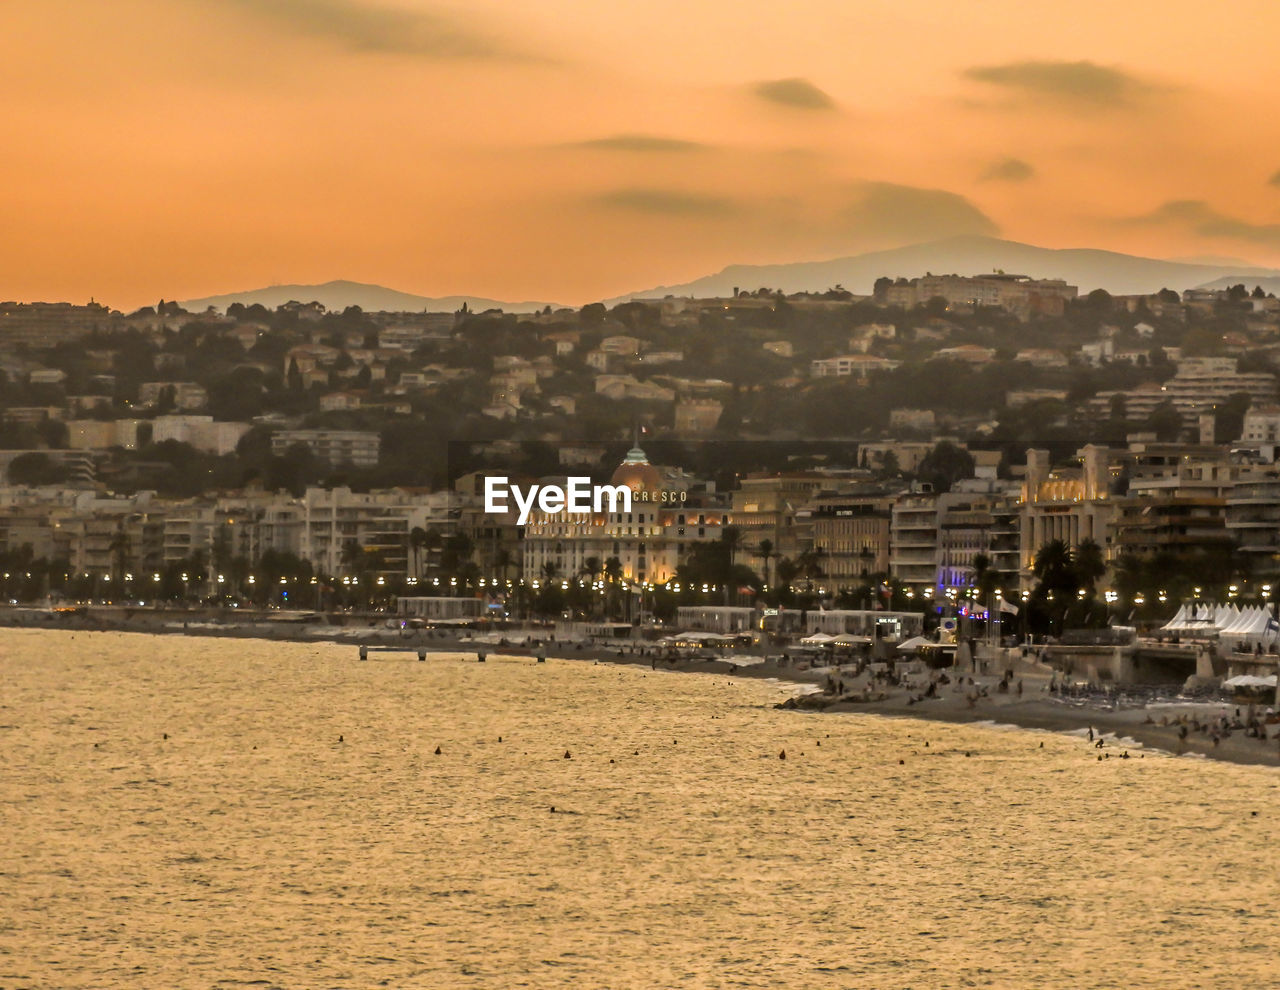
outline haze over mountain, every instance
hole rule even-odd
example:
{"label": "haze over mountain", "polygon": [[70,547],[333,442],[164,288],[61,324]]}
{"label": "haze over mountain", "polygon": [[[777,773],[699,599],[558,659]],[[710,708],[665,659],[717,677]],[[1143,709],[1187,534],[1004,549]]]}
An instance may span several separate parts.
{"label": "haze over mountain", "polygon": [[[1240,282],[1262,285],[1266,291],[1280,292],[1280,269],[1253,266],[1247,262],[1216,264],[1147,258],[1094,249],[1050,249],[992,237],[962,236],[824,261],[760,265],[730,265],[719,272],[684,283],[636,291],[604,301],[610,306],[634,298],[653,298],[667,296],[730,297],[735,287],[747,292],[763,287],[791,292],[823,291],[838,284],[857,294],[870,294],[877,277],[917,277],[927,273],[975,275],[999,270],[1039,278],[1061,278],[1079,287],[1082,294],[1101,287],[1114,294],[1154,293],[1162,288],[1183,289],[1204,286],[1219,288]],[[429,297],[345,279],[316,284],[279,285],[182,301],[184,308],[197,312],[210,306],[223,311],[232,303],[261,304],[272,309],[288,301],[319,302],[332,311],[355,305],[367,311],[454,312],[465,303],[474,312],[494,308],[521,314],[559,305],[540,301],[505,301],[466,295]]]}
{"label": "haze over mountain", "polygon": [[1251,291],[1257,286],[1261,287],[1264,292],[1275,295],[1280,295],[1280,277],[1273,275],[1257,278],[1233,278],[1228,275],[1205,284],[1202,288],[1213,289],[1224,289],[1236,284],[1243,284]]}
{"label": "haze over mountain", "polygon": [[441,297],[430,297],[412,294],[376,285],[344,280],[335,280],[313,285],[298,284],[282,285],[181,301],[182,306],[192,312],[202,311],[211,306],[222,311],[237,301],[247,306],[259,303],[270,310],[290,301],[322,303],[328,310],[341,310],[353,305],[367,311],[408,312],[450,312],[458,310],[465,302],[469,309],[476,312],[497,308],[510,312],[530,312],[544,308],[549,303],[532,301],[508,302],[473,296],[456,295]]}
{"label": "haze over mountain", "polygon": [[667,295],[706,297],[730,296],[736,286],[746,292],[765,287],[791,292],[822,291],[839,284],[855,294],[869,294],[878,277],[918,277],[927,273],[977,275],[997,270],[1040,278],[1061,278],[1079,287],[1082,294],[1100,288],[1115,294],[1153,293],[1166,287],[1180,291],[1225,279],[1225,284],[1280,275],[1280,270],[1251,266],[1177,262],[1091,249],[1049,249],[992,237],[962,236],[824,261],[768,265],[732,265],[719,272],[686,283],[638,291],[607,301],[611,304],[634,298],[653,298]]}

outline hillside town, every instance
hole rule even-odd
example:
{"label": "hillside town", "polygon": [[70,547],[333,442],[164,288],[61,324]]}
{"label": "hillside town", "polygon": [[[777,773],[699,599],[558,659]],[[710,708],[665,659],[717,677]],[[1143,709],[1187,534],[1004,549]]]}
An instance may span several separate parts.
{"label": "hillside town", "polygon": [[[945,616],[1007,602],[1026,633],[1165,619],[1187,600],[1268,602],[1280,572],[1279,403],[1280,299],[1244,285],[1126,297],[1000,272],[878,280],[873,296],[742,289],[723,299],[658,298],[525,314],[328,312],[315,302],[192,313],[169,301],[126,314],[99,304],[0,303],[0,557],[6,601],[252,603],[291,608],[394,608],[397,599],[455,599],[454,605],[422,605],[451,618],[497,610],[514,614],[670,618],[681,605],[880,609]],[[485,512],[482,478],[495,471],[534,480],[586,476],[662,497],[585,520]]]}

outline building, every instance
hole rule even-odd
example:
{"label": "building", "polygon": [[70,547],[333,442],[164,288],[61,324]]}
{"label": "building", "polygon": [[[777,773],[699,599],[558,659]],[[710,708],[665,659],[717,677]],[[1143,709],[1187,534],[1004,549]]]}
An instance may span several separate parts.
{"label": "building", "polygon": [[0,450],[0,478],[8,479],[10,466],[17,458],[30,454],[40,455],[47,458],[52,463],[65,469],[68,484],[82,486],[92,485],[96,476],[95,460],[87,451],[43,449],[25,450]]}
{"label": "building", "polygon": [[810,634],[819,633],[837,637],[852,636],[900,641],[923,633],[923,617],[920,613],[873,610],[811,610],[805,614],[805,631]]}
{"label": "building", "polygon": [[686,399],[675,403],[674,420],[674,431],[680,435],[695,435],[711,433],[715,430],[724,408],[722,403],[713,399]]}
{"label": "building", "polygon": [[750,632],[759,626],[760,614],[754,607],[722,606],[678,606],[676,623],[679,629],[686,631],[700,631],[729,634]]}
{"label": "building", "polygon": [[812,378],[835,377],[853,377],[865,380],[871,373],[892,370],[899,366],[900,362],[869,354],[852,354],[832,358],[815,360],[810,362],[810,374]]}
{"label": "building", "polygon": [[1065,354],[1058,350],[1043,348],[1024,348],[1016,353],[1014,361],[1028,363],[1034,367],[1044,369],[1067,368],[1068,360]]}
{"label": "building", "polygon": [[206,390],[196,382],[149,382],[139,385],[139,407],[148,408],[158,406],[166,395],[170,396],[174,408],[181,410],[189,410],[203,408],[207,403],[208,398]]}
{"label": "building", "polygon": [[437,507],[400,490],[355,493],[344,486],[331,489],[311,488],[306,491],[300,503],[302,529],[300,554],[322,573],[342,577],[383,580],[411,575],[410,535],[415,528],[425,529],[430,524]]}
{"label": "building", "polygon": [[1225,525],[1228,536],[1238,548],[1238,552],[1248,560],[1253,577],[1280,577],[1280,474],[1272,468],[1264,474],[1241,479],[1232,489],[1226,499]]}
{"label": "building", "polygon": [[1242,373],[1237,370],[1235,358],[1200,358],[1185,358],[1179,362],[1176,374],[1162,385],[1163,400],[1171,402],[1189,424],[1201,411],[1224,403],[1238,392],[1248,394],[1252,406],[1261,407],[1275,404],[1277,393],[1275,376],[1265,372]]}
{"label": "building", "polygon": [[151,442],[158,443],[171,440],[187,444],[203,452],[223,456],[234,452],[240,440],[251,428],[249,424],[238,422],[215,422],[211,416],[189,415],[157,416],[151,423]]}
{"label": "building", "polygon": [[1250,408],[1245,414],[1241,440],[1251,443],[1280,443],[1280,406],[1270,404]]}
{"label": "building", "polygon": [[890,568],[890,548],[894,498],[886,493],[877,492],[860,495],[827,495],[816,498],[801,512],[807,515],[809,523],[809,543],[818,556],[823,574],[813,582],[815,587],[832,594],[866,584],[875,576],[887,574]]}
{"label": "building", "polygon": [[890,410],[889,423],[890,429],[900,429],[924,431],[932,431],[936,425],[935,411],[929,409],[899,408]]}
{"label": "building", "polygon": [[611,399],[634,399],[667,402],[674,402],[676,392],[672,389],[663,387],[651,381],[640,381],[629,375],[598,375],[595,379],[595,391]]}
{"label": "building", "polygon": [[67,420],[68,438],[68,447],[77,450],[106,450],[116,446],[130,450],[136,449],[138,426],[142,421],[135,419],[122,419],[118,420]]}
{"label": "building", "polygon": [[1116,511],[1110,493],[1111,474],[1109,457],[1105,448],[1089,445],[1078,452],[1079,463],[1051,470],[1048,451],[1034,449],[1028,450],[1026,468],[1020,496],[1020,573],[1025,588],[1032,582],[1031,570],[1036,554],[1051,541],[1061,541],[1069,547],[1075,547],[1086,541],[1097,543],[1109,558],[1110,523]]}
{"label": "building", "polygon": [[930,491],[913,491],[900,495],[894,502],[891,515],[891,533],[890,574],[905,586],[917,590],[935,586],[938,567],[938,496]]}
{"label": "building", "polygon": [[986,364],[995,359],[995,349],[971,343],[966,343],[938,350],[934,355],[934,359],[959,361],[971,364]]}
{"label": "building", "polygon": [[380,451],[380,435],[371,431],[312,429],[308,430],[283,430],[273,433],[271,441],[273,454],[280,457],[291,447],[297,445],[305,446],[318,458],[335,466],[348,463],[358,467],[372,467],[377,465]]}
{"label": "building", "polygon": [[689,495],[687,480],[671,469],[661,470],[650,463],[642,448],[634,447],[612,475],[610,485],[624,485],[633,491],[631,510],[581,514],[533,512],[523,532],[523,570],[526,580],[576,580],[581,576],[596,580],[603,578],[608,560],[616,559],[618,576],[628,583],[661,584],[673,579],[680,561],[694,543],[720,538],[729,516],[725,506]]}
{"label": "building", "polygon": [[[734,525],[740,533],[748,556],[756,553],[763,541],[769,541],[775,553],[794,558],[802,548],[794,537],[796,512],[831,483],[831,479],[821,474],[804,472],[774,474],[751,474],[739,480],[738,488],[731,492],[731,513]],[[753,566],[754,561],[739,561]]]}
{"label": "building", "polygon": [[411,597],[398,597],[396,604],[397,614],[401,616],[419,618],[429,621],[454,621],[476,619],[483,617],[488,612],[486,600],[479,598],[440,597]]}
{"label": "building", "polygon": [[121,318],[120,314],[96,303],[80,306],[64,303],[26,303],[4,302],[0,304],[0,344],[10,347],[25,345],[32,348],[45,348],[77,340],[97,330],[107,330],[118,324]]}
{"label": "building", "polygon": [[[970,277],[955,275],[930,275],[910,280],[910,291],[904,294],[897,285],[898,305],[913,305],[941,297],[952,307],[1000,307],[1023,319],[1038,315],[1061,316],[1065,311],[1066,303],[1078,297],[1078,288],[1058,279],[1033,279],[1028,276],[997,273]],[[908,294],[911,302],[905,302]]]}
{"label": "building", "polygon": [[1226,499],[1177,494],[1162,494],[1144,497],[1128,497],[1114,500],[1114,513],[1111,523],[1110,545],[1114,554],[1148,557],[1167,552],[1183,557],[1204,553],[1229,551],[1232,545],[1232,536],[1226,525]]}

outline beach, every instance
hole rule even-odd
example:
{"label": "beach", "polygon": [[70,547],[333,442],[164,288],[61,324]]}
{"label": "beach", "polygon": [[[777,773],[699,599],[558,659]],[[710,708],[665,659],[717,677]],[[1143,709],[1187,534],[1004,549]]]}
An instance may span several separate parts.
{"label": "beach", "polygon": [[[1224,716],[1247,718],[1247,707],[1233,702],[1168,697],[1156,702],[1119,704],[1103,695],[1073,698],[1048,692],[1053,672],[1034,662],[1010,661],[1010,669],[1023,684],[1023,694],[998,692],[999,675],[950,670],[950,676],[971,679],[981,695],[971,706],[966,696],[974,691],[942,688],[935,697],[914,701],[923,691],[877,683],[872,701],[856,700],[854,689],[870,682],[851,677],[852,667],[809,667],[806,662],[742,654],[714,660],[658,658],[655,649],[624,640],[617,644],[548,642],[540,647],[503,646],[467,638],[470,634],[437,630],[387,629],[385,619],[356,621],[347,626],[319,626],[260,617],[184,617],[183,613],[141,609],[90,610],[82,613],[50,613],[46,610],[0,610],[0,625],[68,630],[134,632],[158,635],[341,644],[355,652],[360,648],[434,654],[536,655],[571,660],[633,665],[672,672],[731,675],[736,678],[784,681],[804,686],[815,695],[801,710],[826,714],[859,713],[961,724],[992,723],[1046,731],[1105,737],[1102,755],[1123,752],[1125,742],[1174,754],[1245,764],[1280,766],[1280,724],[1271,724],[1267,742],[1232,730],[1214,742],[1211,731],[1192,731],[1193,721],[1205,726]],[[820,695],[830,676],[845,678],[850,689],[842,698]],[[1189,725],[1185,739],[1179,736],[1182,723]]]}
{"label": "beach", "polygon": [[847,712],[827,717],[776,708],[805,687],[781,680],[711,673],[683,676],[638,665],[450,653],[373,652],[363,664],[349,645],[90,632],[0,631],[0,740],[4,761],[0,985],[74,988],[256,986],[509,988],[515,986],[895,988],[1268,985],[1280,932],[1271,904],[1280,876],[1268,852],[1279,807],[1272,769],[1160,756],[1102,760],[1085,738]]}

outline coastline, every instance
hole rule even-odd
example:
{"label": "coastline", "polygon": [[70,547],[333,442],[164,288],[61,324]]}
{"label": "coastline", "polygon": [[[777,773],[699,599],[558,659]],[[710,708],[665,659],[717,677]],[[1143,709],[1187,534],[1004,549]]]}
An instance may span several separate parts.
{"label": "coastline", "polygon": [[[548,643],[545,655],[558,659],[634,665],[673,673],[694,673],[782,681],[819,690],[777,706],[808,715],[860,714],[957,724],[1005,726],[1086,737],[1090,731],[1103,740],[1100,757],[1119,757],[1127,748],[1241,764],[1280,767],[1280,724],[1271,725],[1266,743],[1236,730],[1214,742],[1209,732],[1189,731],[1185,740],[1179,738],[1178,717],[1202,723],[1221,715],[1245,714],[1245,707],[1222,701],[1161,701],[1141,706],[1115,707],[1084,699],[1064,699],[1047,692],[1049,674],[1025,667],[1014,675],[1024,683],[1024,695],[996,693],[997,677],[983,674],[973,679],[988,692],[971,704],[956,684],[943,688],[935,698],[916,701],[920,694],[902,686],[878,687],[876,700],[820,693],[833,668],[801,669],[769,659],[664,660],[634,652],[634,647],[611,648],[600,644]],[[474,654],[482,649],[489,655],[534,656],[536,651],[516,646],[496,647],[435,631],[386,629],[375,626],[317,626],[270,620],[222,622],[151,610],[56,614],[34,608],[0,611],[0,629],[190,636],[344,645],[356,651],[362,644],[375,654],[383,652]],[[1176,724],[1161,725],[1162,718]]]}

